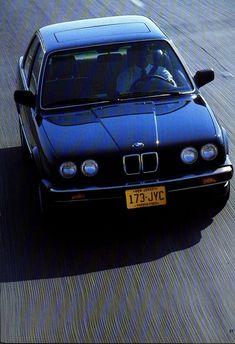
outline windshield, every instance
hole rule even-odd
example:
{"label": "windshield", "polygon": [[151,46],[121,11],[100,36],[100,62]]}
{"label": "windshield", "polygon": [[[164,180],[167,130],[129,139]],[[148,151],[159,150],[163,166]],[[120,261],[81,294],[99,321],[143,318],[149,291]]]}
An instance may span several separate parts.
{"label": "windshield", "polygon": [[181,63],[171,47],[166,41],[148,41],[147,42],[127,43],[95,47],[70,51],[54,53],[49,56],[47,62],[42,90],[42,104],[43,108],[51,108],[71,106],[79,104],[107,101],[129,98],[186,92],[192,91],[192,85]]}

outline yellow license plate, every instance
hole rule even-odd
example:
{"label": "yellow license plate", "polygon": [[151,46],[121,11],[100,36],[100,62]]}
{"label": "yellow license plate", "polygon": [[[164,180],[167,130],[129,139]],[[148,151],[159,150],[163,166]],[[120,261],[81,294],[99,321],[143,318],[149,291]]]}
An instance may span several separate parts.
{"label": "yellow license plate", "polygon": [[148,207],[152,206],[165,205],[166,203],[166,191],[164,186],[161,186],[157,187],[152,187],[142,188],[127,190],[125,191],[126,197],[126,204],[128,209],[131,209],[143,207]]}

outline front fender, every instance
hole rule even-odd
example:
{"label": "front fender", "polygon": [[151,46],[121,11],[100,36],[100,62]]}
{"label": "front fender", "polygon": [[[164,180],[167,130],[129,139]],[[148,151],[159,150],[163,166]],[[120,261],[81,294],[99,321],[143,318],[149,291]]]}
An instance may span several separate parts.
{"label": "front fender", "polygon": [[226,154],[229,154],[229,150],[228,137],[227,130],[226,132],[225,128],[222,127],[223,143],[224,141],[225,150]]}
{"label": "front fender", "polygon": [[46,176],[48,176],[47,177],[51,175],[51,170],[49,165],[46,159],[43,154],[44,153],[41,153],[37,146],[34,146],[32,150],[32,155],[34,162],[36,166],[36,168],[40,177],[42,178]]}
{"label": "front fender", "polygon": [[39,151],[37,146],[35,146],[34,148],[33,146],[32,152],[32,156],[38,172],[39,172],[40,175],[44,174],[43,173],[43,168],[40,156]]}

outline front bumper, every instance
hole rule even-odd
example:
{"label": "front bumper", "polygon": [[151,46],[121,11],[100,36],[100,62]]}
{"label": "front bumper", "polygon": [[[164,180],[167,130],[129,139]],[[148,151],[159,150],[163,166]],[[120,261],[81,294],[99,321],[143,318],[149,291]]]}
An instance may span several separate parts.
{"label": "front bumper", "polygon": [[197,190],[200,191],[208,191],[214,187],[225,185],[233,176],[233,167],[228,156],[226,162],[226,163],[216,169],[200,173],[190,174],[184,175],[169,179],[155,179],[115,185],[94,186],[82,188],[71,188],[69,189],[55,188],[49,180],[41,179],[42,187],[47,194],[47,198],[50,204],[63,203],[72,203],[88,201],[106,200],[115,199],[121,199],[125,200],[125,191],[128,190],[142,188],[146,187],[165,186],[166,194],[169,195],[183,191]]}

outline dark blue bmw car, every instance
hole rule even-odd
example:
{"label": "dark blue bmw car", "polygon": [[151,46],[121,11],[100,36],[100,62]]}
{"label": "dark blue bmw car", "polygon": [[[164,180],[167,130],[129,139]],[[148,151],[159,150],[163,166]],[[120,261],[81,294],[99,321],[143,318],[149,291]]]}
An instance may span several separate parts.
{"label": "dark blue bmw car", "polygon": [[225,130],[220,124],[199,91],[200,87],[215,79],[213,70],[200,70],[193,77],[172,42],[159,28],[153,20],[142,16],[115,16],[110,17],[82,20],[51,25],[41,28],[34,34],[24,55],[19,59],[18,70],[18,85],[14,95],[19,117],[19,124],[22,146],[25,153],[31,157],[37,167],[39,179],[39,192],[41,209],[45,210],[56,204],[71,203],[108,199],[121,199],[128,209],[165,205],[178,193],[188,196],[212,194],[220,199],[229,199],[229,182],[233,174],[233,168],[229,158],[228,138]]}

